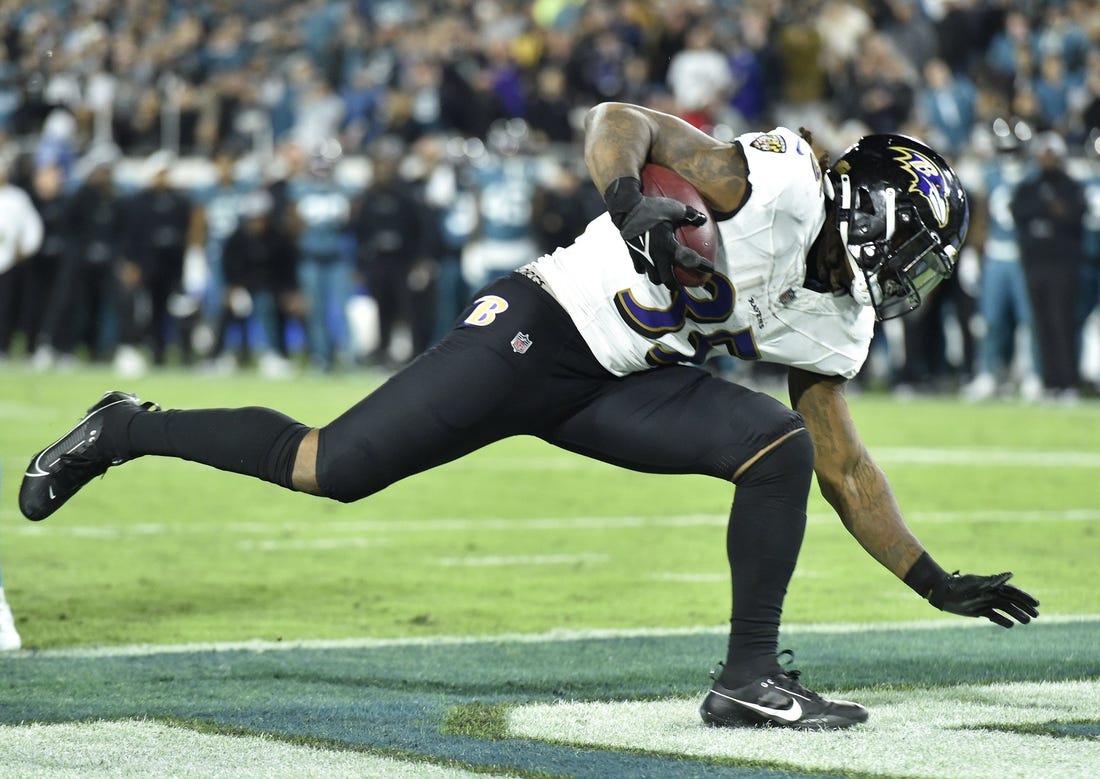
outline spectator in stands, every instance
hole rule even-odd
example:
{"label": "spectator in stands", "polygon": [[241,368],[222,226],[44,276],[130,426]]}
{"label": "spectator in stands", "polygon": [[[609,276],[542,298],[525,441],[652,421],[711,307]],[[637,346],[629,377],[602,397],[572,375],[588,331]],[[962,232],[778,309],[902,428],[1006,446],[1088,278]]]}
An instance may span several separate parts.
{"label": "spectator in stands", "polygon": [[487,282],[491,277],[517,268],[536,253],[532,221],[532,199],[534,192],[550,165],[546,160],[526,153],[527,127],[522,120],[496,122],[489,134],[488,150],[481,149],[471,162],[471,175],[477,191],[479,219],[477,233],[464,252],[464,273],[467,283],[475,289]]}
{"label": "spectator in stands", "polygon": [[1100,45],[1090,51],[1088,57],[1081,84],[1076,93],[1075,105],[1080,112],[1080,134],[1088,142],[1095,143],[1100,140]]}
{"label": "spectator in stands", "polygon": [[[882,11],[882,17],[877,21],[881,31],[887,35],[899,51],[903,52],[917,70],[924,70],[928,63],[937,58],[938,44],[935,27],[922,7],[920,0],[883,0],[876,4]],[[951,66],[944,62],[949,71]]]}
{"label": "spectator in stands", "polygon": [[[290,364],[280,352],[278,296],[284,279],[293,272],[293,249],[276,228],[271,220],[273,203],[271,195],[265,190],[254,190],[242,196],[237,205],[237,223],[224,244],[224,291],[217,321],[218,327],[212,362],[219,367],[233,367],[255,357],[262,375],[269,378],[282,378],[290,375]],[[226,336],[234,325],[240,334],[240,350],[235,356],[228,347]]]}
{"label": "spectator in stands", "polygon": [[[179,343],[184,364],[190,364],[193,354],[189,328],[183,320],[197,312],[174,308],[170,311],[169,302],[181,292],[184,258],[189,244],[192,208],[189,198],[170,182],[172,155],[159,151],[147,160],[148,185],[131,196],[126,207],[125,224],[127,229],[125,266],[122,274],[126,305],[123,311],[122,343],[133,349],[147,342],[151,344],[153,365],[165,365],[171,327]],[[148,319],[141,312],[142,299],[148,300]],[[124,366],[123,371],[138,370]]]}
{"label": "spectator in stands", "polygon": [[760,123],[766,111],[770,109],[776,97],[774,93],[779,69],[775,51],[769,38],[768,22],[766,16],[758,9],[746,6],[739,16],[737,27],[732,33],[728,48],[730,67],[734,83],[734,92],[729,104],[735,113],[733,121],[737,122],[737,131],[745,130]]}
{"label": "spectator in stands", "polygon": [[379,130],[381,107],[385,91],[384,86],[379,84],[372,68],[363,65],[353,74],[348,83],[341,91],[341,96],[344,103],[344,117],[342,131],[346,146],[350,149],[362,149],[372,140]]}
{"label": "spectator in stands", "polygon": [[895,132],[906,125],[914,106],[916,79],[913,68],[887,37],[874,32],[862,40],[860,50],[848,68],[845,89],[846,114],[858,119],[872,132],[877,133]]}
{"label": "spectator in stands", "polygon": [[567,98],[565,88],[565,75],[558,66],[548,65],[538,69],[534,76],[535,91],[528,108],[526,116],[532,132],[541,141],[564,144],[572,142],[576,135],[572,121],[573,106]]}
{"label": "spectator in stands", "polygon": [[[781,64],[778,69],[782,75],[779,88],[777,112],[781,123],[793,127],[804,126],[821,127],[825,113],[825,101],[831,79],[835,79],[844,66],[847,48],[832,49],[832,46],[853,46],[855,41],[835,28],[826,34],[807,8],[798,9],[793,7],[786,10],[786,18],[776,31],[776,52]],[[844,11],[848,5],[834,3],[829,6],[837,13]]]}
{"label": "spectator in stands", "polygon": [[1083,225],[1086,208],[1083,186],[1066,172],[1064,162],[1067,151],[1065,141],[1056,133],[1047,131],[1036,139],[1035,150],[1039,170],[1018,186],[1011,203],[1011,210],[1018,230],[1021,259],[1034,315],[1034,328],[1038,341],[1041,374],[1044,390],[1050,398],[1075,400],[1078,391],[1077,318],[1077,290],[1083,258]]}
{"label": "spectator in stands", "polygon": [[1077,73],[1083,68],[1086,56],[1090,48],[1089,35],[1096,32],[1096,8],[1094,3],[1091,11],[1093,17],[1091,33],[1087,28],[1089,23],[1087,4],[1071,3],[1041,3],[1035,13],[1035,48],[1040,58],[1044,59],[1049,56],[1056,57],[1068,73]]}
{"label": "spectator in stands", "polygon": [[0,160],[0,363],[6,361],[23,307],[22,290],[26,269],[26,260],[38,252],[43,240],[43,222],[31,198],[25,190],[9,181],[10,157]]}
{"label": "spectator in stands", "polygon": [[371,149],[372,181],[357,202],[352,220],[357,244],[357,269],[377,307],[379,340],[375,352],[367,356],[370,363],[392,367],[400,363],[392,353],[394,329],[401,322],[408,324],[412,337],[412,357],[429,346],[435,323],[435,261],[430,250],[436,246],[435,235],[438,226],[432,223],[423,200],[401,177],[399,169],[404,153],[404,145],[394,138],[382,138]]}
{"label": "spectator in stands", "polygon": [[[1002,119],[994,125],[1000,132],[995,134],[996,156],[983,165],[982,195],[973,199],[972,226],[968,244],[981,250],[981,268],[978,299],[983,331],[977,350],[976,375],[964,392],[972,400],[982,400],[992,397],[1002,383],[1011,379],[1010,369],[1014,360],[1023,365],[1019,388],[1025,399],[1034,399],[1039,393],[1040,383],[1037,377],[1037,346],[1033,334],[1031,305],[1020,257],[1017,229],[1011,209],[1011,203],[1018,187],[1027,174],[1019,139],[1013,135],[1008,122]],[[1016,357],[1016,345],[1021,333],[1030,347],[1027,354]]]}
{"label": "spectator in stands", "polygon": [[[1084,224],[1084,252],[1079,289],[1077,325],[1078,333],[1077,353],[1080,360],[1084,360],[1085,328],[1089,319],[1094,313],[1100,316],[1100,167],[1097,163],[1097,157],[1092,157],[1091,173],[1085,183],[1087,207]],[[1100,393],[1100,382],[1095,382],[1089,389],[1094,396]],[[1100,336],[1100,327],[1093,331]]]}
{"label": "spectator in stands", "polygon": [[971,81],[964,75],[955,76],[943,59],[933,58],[924,67],[924,83],[919,92],[918,102],[919,112],[924,122],[932,130],[932,140],[947,153],[954,155],[961,153],[969,140],[974,122],[976,91]]}
{"label": "spectator in stands", "polygon": [[272,344],[281,358],[290,359],[300,343],[304,340],[306,305],[298,283],[298,262],[299,256],[296,229],[295,205],[291,198],[291,182],[299,177],[305,165],[305,155],[296,144],[282,144],[277,148],[276,158],[267,170],[268,180],[263,189],[271,197],[271,209],[268,221],[268,229],[275,232],[286,249],[286,269],[277,275],[275,288],[277,331],[278,341]]}
{"label": "spectator in stands", "polygon": [[311,67],[308,67],[295,104],[295,123],[291,130],[291,137],[304,148],[317,148],[331,139],[338,137],[343,124],[345,107],[343,101],[319,73]]}
{"label": "spectator in stands", "polygon": [[[568,117],[599,99],[625,99],[676,112],[663,86],[672,60],[684,51],[690,29],[712,29],[734,75],[731,100],[720,106],[716,133],[737,133],[745,116],[754,125],[809,126],[835,155],[853,139],[853,118],[882,129],[916,132],[910,117],[939,128],[952,155],[967,156],[966,119],[954,121],[943,91],[926,94],[914,77],[935,53],[945,62],[955,85],[968,78],[1010,105],[974,120],[991,123],[993,115],[1017,115],[1036,131],[1057,125],[1075,151],[1100,129],[1100,53],[1096,45],[1100,9],[1088,2],[1025,4],[1003,0],[826,0],[749,2],[585,3],[575,0],[542,5],[408,2],[213,3],[200,14],[178,14],[179,2],[139,4],[107,0],[97,3],[30,4],[0,18],[0,131],[32,150],[40,145],[47,117],[69,114],[76,120],[75,144],[115,142],[129,158],[166,148],[202,158],[229,143],[247,143],[263,158],[297,131],[311,137],[340,133],[346,150],[358,153],[383,134],[399,135],[408,145],[431,133],[452,131],[487,142],[493,122],[522,111],[538,136],[560,143],[577,142]],[[1042,62],[1060,62],[1069,91],[1037,73]],[[880,59],[878,36],[892,41],[892,54]],[[916,117],[907,110],[916,88],[921,112]],[[296,300],[292,288],[280,300]]]}
{"label": "spectator in stands", "polygon": [[1070,103],[1071,85],[1067,77],[1064,61],[1061,54],[1046,54],[1041,59],[1039,72],[1033,82],[1033,88],[1039,107],[1043,127],[1054,129],[1064,137],[1069,133]]}
{"label": "spectator in stands", "polygon": [[707,129],[712,127],[719,115],[719,107],[727,102],[734,90],[733,76],[727,55],[719,49],[713,25],[709,19],[697,23],[687,31],[684,48],[674,55],[668,67],[667,81],[680,115],[695,126]]}
{"label": "spectator in stands", "polygon": [[118,316],[116,306],[116,288],[118,267],[122,257],[122,237],[125,228],[122,210],[122,200],[115,187],[114,178],[116,149],[92,152],[87,176],[72,195],[68,221],[72,250],[69,254],[76,259],[73,288],[80,292],[68,298],[74,303],[72,314],[77,345],[84,344],[94,361],[106,361],[113,353],[118,337]]}
{"label": "spectator in stands", "polygon": [[567,162],[558,162],[555,172],[536,188],[533,198],[534,228],[538,253],[551,254],[556,248],[571,244],[584,230],[588,223],[603,211],[602,199],[588,178]]}
{"label": "spectator in stands", "polygon": [[995,34],[987,50],[986,60],[989,67],[1007,86],[1019,75],[1028,81],[1033,76],[1036,65],[1036,57],[1035,42],[1029,18],[1023,11],[1013,10],[1004,16],[1003,28]]}
{"label": "spectator in stands", "polygon": [[600,4],[589,4],[585,6],[566,72],[570,88],[584,101],[594,101],[602,99],[622,99],[628,86],[625,70],[626,64],[634,53],[612,28],[608,10]]}
{"label": "spectator in stands", "polygon": [[[448,330],[468,302],[470,290],[462,275],[462,254],[478,224],[477,200],[464,159],[453,158],[448,152],[448,141],[439,137],[425,137],[415,145],[414,153],[421,168],[421,189],[429,218],[436,220],[436,248],[431,254],[435,258],[437,270],[436,285],[437,294],[436,319],[432,340],[438,342]],[[461,139],[453,139],[459,146],[463,145]]]}
{"label": "spectator in stands", "polygon": [[[69,200],[65,190],[65,177],[61,166],[51,161],[35,167],[30,194],[43,223],[43,240],[37,252],[29,259],[21,297],[22,313],[20,328],[26,339],[28,350],[33,351],[32,362],[36,369],[43,370],[52,367],[57,356],[55,346],[71,347],[71,343],[58,343],[66,340],[60,330],[70,324],[64,302],[57,293],[64,294],[63,287],[55,283],[59,277],[69,275],[67,264],[69,245],[68,217]],[[63,355],[68,362],[72,354]]]}
{"label": "spectator in stands", "polygon": [[226,241],[238,226],[241,201],[255,188],[253,184],[238,179],[237,170],[238,156],[232,147],[222,147],[214,157],[215,179],[212,184],[197,189],[192,192],[193,209],[190,230],[190,245],[202,250],[201,259],[195,259],[196,253],[189,258],[189,262],[201,262],[205,270],[205,279],[201,292],[203,317],[214,322],[223,306],[225,295],[224,257]]}
{"label": "spectator in stands", "polygon": [[341,154],[338,143],[331,139],[308,153],[305,168],[290,179],[288,192],[292,230],[298,253],[298,279],[306,307],[306,325],[310,364],[314,369],[324,372],[350,366],[351,360],[348,327],[345,308],[352,292],[352,260],[350,225],[352,194],[335,179],[335,169]]}

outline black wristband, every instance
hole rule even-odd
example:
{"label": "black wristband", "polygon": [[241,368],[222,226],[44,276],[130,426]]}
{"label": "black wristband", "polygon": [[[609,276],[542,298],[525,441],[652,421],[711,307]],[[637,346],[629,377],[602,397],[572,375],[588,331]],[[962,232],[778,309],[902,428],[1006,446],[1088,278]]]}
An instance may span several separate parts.
{"label": "black wristband", "polygon": [[625,176],[618,178],[611,182],[603,193],[603,197],[613,221],[617,226],[621,226],[622,220],[634,207],[642,199],[641,182],[637,177]]}
{"label": "black wristband", "polygon": [[928,598],[934,586],[948,576],[947,572],[935,562],[931,556],[925,550],[905,575],[903,581],[907,585],[923,598]]}

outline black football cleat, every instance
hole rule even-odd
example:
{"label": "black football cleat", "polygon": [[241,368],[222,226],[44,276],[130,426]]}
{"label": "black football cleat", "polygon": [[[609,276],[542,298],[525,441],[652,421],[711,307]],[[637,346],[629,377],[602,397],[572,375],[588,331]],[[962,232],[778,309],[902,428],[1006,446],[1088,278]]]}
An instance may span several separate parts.
{"label": "black football cleat", "polygon": [[741,687],[729,690],[716,680],[700,708],[700,714],[705,724],[716,727],[775,726],[809,730],[843,729],[867,722],[868,710],[855,703],[839,700],[828,700],[802,686],[798,681],[799,670],[784,670],[767,676],[763,676]]}
{"label": "black football cleat", "polygon": [[159,406],[150,402],[142,403],[135,395],[117,391],[105,393],[101,400],[89,409],[85,417],[65,435],[33,457],[22,481],[19,497],[19,508],[29,520],[39,521],[49,516],[92,479],[102,474],[110,467],[125,462],[103,451],[99,443],[105,425],[126,425],[134,414],[152,410],[159,410]]}

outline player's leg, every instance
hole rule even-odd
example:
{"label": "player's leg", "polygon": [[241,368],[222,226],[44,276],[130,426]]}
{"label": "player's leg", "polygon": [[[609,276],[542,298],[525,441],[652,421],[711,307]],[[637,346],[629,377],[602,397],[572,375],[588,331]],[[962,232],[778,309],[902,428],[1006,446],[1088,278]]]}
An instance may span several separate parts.
{"label": "player's leg", "polygon": [[[760,720],[759,711],[712,697],[749,688],[746,696],[772,693],[773,706],[787,705],[799,695],[805,698],[793,719],[786,719],[794,709],[783,709],[770,720],[798,727],[843,727],[866,719],[866,711],[852,704],[826,701],[798,685],[797,674],[786,674],[777,662],[777,644],[783,602],[804,535],[807,501],[813,466],[813,446],[800,416],[770,396],[735,385],[695,369],[675,367],[634,375],[608,384],[602,395],[545,437],[554,444],[636,470],[660,473],[698,473],[732,481],[736,487],[726,538],[733,590],[730,638],[725,666],[705,704],[704,717],[710,724],[735,724]],[[759,686],[762,680],[778,681],[781,691]]]}
{"label": "player's leg", "polygon": [[[163,411],[124,392],[107,393],[72,430],[34,456],[24,478],[19,499],[24,516],[37,520],[49,516],[83,486],[110,467],[143,455],[167,456],[201,463],[223,470],[252,476],[286,487],[347,502],[367,496],[404,477],[448,461],[505,436],[520,433],[540,419],[546,400],[546,375],[555,367],[555,346],[560,340],[563,313],[526,281],[508,280],[493,288],[509,296],[508,316],[479,312],[478,325],[456,328],[447,338],[327,426],[314,430],[275,410],[260,407]],[[516,328],[521,328],[543,346],[527,356],[511,347]]]}
{"label": "player's leg", "polygon": [[279,412],[264,408],[177,410],[160,412],[156,403],[143,402],[129,393],[115,391],[106,393],[70,431],[33,456],[22,481],[19,497],[20,509],[27,518],[37,521],[48,517],[91,480],[105,472],[110,467],[144,455],[170,456],[207,464],[219,469],[253,476],[287,487],[291,487],[295,451],[309,428]]}
{"label": "player's leg", "polygon": [[559,427],[548,440],[566,448],[639,471],[663,473],[692,473],[714,476],[737,484],[727,535],[727,549],[733,577],[734,600],[731,637],[725,679],[752,678],[775,668],[780,614],[788,580],[793,571],[802,540],[812,464],[812,447],[800,416],[770,396],[716,378],[699,369],[673,367],[630,376],[611,384],[602,396]]}
{"label": "player's leg", "polygon": [[460,323],[447,337],[330,424],[303,439],[294,476],[302,488],[316,486],[320,493],[346,503],[370,495],[402,478],[452,460],[498,439],[517,434],[540,434],[586,402],[593,388],[588,376],[611,377],[592,358],[576,329],[560,307],[529,279],[513,274],[483,290],[460,317]]}

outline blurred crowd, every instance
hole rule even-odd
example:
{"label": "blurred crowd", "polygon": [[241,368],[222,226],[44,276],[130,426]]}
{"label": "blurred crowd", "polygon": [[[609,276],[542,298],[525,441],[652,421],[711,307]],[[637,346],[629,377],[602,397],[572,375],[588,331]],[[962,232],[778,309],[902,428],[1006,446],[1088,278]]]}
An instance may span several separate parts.
{"label": "blurred crowd", "polygon": [[[248,365],[276,377],[307,367],[322,371],[402,364],[439,338],[480,283],[571,240],[602,207],[581,160],[582,119],[587,108],[605,99],[637,102],[676,114],[721,139],[778,125],[807,127],[834,157],[865,132],[901,131],[923,138],[953,161],[974,197],[971,235],[957,275],[912,317],[882,326],[862,381],[904,392],[961,391],[976,399],[1005,394],[1070,401],[1095,391],[1100,317],[1100,7],[1088,0],[609,0],[45,0],[0,0],[0,356],[52,370],[80,360],[107,361],[127,375],[168,363],[221,372]],[[761,367],[729,364],[720,369],[767,376]]]}

